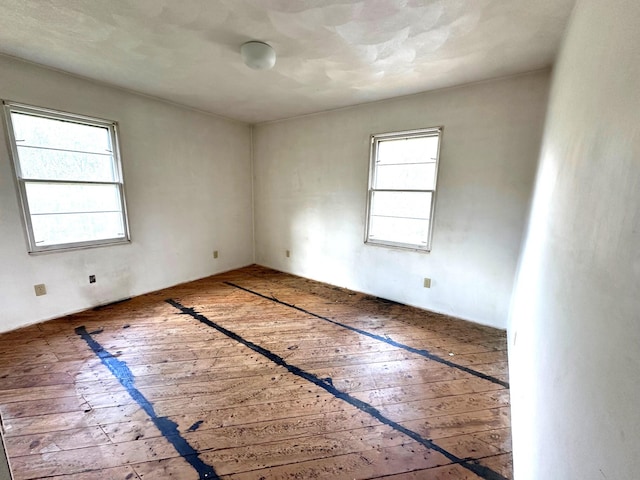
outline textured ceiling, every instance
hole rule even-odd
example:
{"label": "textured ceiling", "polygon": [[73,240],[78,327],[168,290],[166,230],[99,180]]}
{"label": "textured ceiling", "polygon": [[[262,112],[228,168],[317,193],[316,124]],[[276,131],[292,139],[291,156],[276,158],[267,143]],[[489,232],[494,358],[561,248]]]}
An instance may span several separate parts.
{"label": "textured ceiling", "polygon": [[[575,0],[128,0],[0,0],[0,52],[250,123],[256,123],[367,102],[551,66]],[[272,71],[253,71],[240,61],[239,46],[252,38],[270,43],[279,55]]]}

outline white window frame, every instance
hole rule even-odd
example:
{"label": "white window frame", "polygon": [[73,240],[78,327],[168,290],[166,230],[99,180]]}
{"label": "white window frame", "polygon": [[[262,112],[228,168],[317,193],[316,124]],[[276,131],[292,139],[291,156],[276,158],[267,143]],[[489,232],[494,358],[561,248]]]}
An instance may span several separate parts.
{"label": "white window frame", "polygon": [[[123,174],[119,146],[117,122],[35,106],[4,100],[5,130],[9,142],[15,181],[17,188],[28,245],[28,252],[32,254],[89,248],[110,245],[130,243],[130,235],[126,205]],[[16,141],[11,116],[12,112],[65,121],[78,124],[104,128],[109,131],[113,151],[114,173],[114,181],[94,181],[72,180],[37,179],[26,178],[22,176]],[[26,189],[26,183],[39,183],[77,185],[116,185],[119,191],[121,212],[123,217],[124,237],[119,237],[96,240],[46,245],[36,245]]]}
{"label": "white window frame", "polygon": [[[437,183],[443,126],[370,135],[370,156],[369,179],[366,216],[365,239],[366,244],[405,249],[423,252],[430,252],[432,247],[432,241],[436,201]],[[398,189],[378,189],[374,188],[378,174],[377,159],[379,144],[384,141],[416,138],[423,137],[434,137],[438,137],[438,147],[435,161],[434,188],[422,190]],[[386,192],[429,192],[432,194],[431,209],[429,219],[429,230],[426,245],[397,242],[383,239],[371,238],[370,233],[370,226],[372,214],[372,199],[375,192]]]}

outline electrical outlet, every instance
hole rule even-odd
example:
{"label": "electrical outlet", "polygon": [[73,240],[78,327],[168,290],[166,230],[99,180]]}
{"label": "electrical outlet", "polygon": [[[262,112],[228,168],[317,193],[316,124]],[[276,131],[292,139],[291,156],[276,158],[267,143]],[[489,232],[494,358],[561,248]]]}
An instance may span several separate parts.
{"label": "electrical outlet", "polygon": [[213,258],[216,259],[218,258],[218,251],[216,250],[214,251],[213,252]]}
{"label": "electrical outlet", "polygon": [[424,288],[431,288],[431,279],[429,278],[424,278],[424,282],[423,284]]}
{"label": "electrical outlet", "polygon": [[96,282],[96,276],[94,275],[90,275],[89,278],[89,283],[91,284]]}
{"label": "electrical outlet", "polygon": [[42,296],[47,294],[45,293],[47,293],[45,284],[36,284],[38,285],[34,285],[35,295],[38,296]]}
{"label": "electrical outlet", "polygon": [[290,250],[286,250],[286,253],[285,254],[288,259],[290,256]]}

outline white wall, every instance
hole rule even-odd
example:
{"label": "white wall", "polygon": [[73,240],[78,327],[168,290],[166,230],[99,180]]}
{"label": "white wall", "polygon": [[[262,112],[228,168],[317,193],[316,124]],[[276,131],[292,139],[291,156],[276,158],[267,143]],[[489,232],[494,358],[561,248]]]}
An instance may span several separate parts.
{"label": "white wall", "polygon": [[[274,268],[401,302],[495,326],[505,328],[513,282],[538,156],[547,101],[549,73],[544,71],[484,83],[443,90],[289,120],[258,125],[254,130],[254,190],[256,262]],[[369,156],[369,134],[444,125],[432,253],[420,253],[363,244]],[[432,277],[432,289],[423,288],[423,277]],[[284,257],[286,249],[291,250],[291,258]]]}
{"label": "white wall", "polygon": [[11,480],[12,476],[6,453],[3,439],[0,433],[0,480]]}
{"label": "white wall", "polygon": [[578,2],[555,73],[531,217],[516,288],[509,335],[515,471],[517,480],[633,480],[640,477],[640,198],[640,3],[636,0],[586,1]]}
{"label": "white wall", "polygon": [[[42,255],[28,255],[5,137],[0,137],[0,331],[191,280],[252,263],[253,255],[251,188],[250,130],[249,126],[175,106],[0,56],[0,98],[118,121],[132,240],[132,244]],[[33,284],[45,283],[48,291],[46,296],[35,298]],[[90,285],[87,278],[91,274],[97,275],[97,283]],[[219,260],[212,259],[213,249],[220,250]]]}

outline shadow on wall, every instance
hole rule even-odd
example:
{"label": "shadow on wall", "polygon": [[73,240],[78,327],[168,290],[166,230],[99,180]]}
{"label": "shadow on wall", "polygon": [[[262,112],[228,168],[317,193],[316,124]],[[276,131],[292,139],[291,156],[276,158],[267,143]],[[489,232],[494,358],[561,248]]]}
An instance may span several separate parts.
{"label": "shadow on wall", "polygon": [[351,252],[362,247],[360,243],[354,244],[353,233],[348,231],[340,224],[343,220],[340,213],[336,212],[335,216],[328,215],[326,208],[319,199],[312,198],[305,207],[291,212],[286,230],[288,235],[285,239],[287,250],[283,251],[285,271],[305,277],[323,281],[343,287],[358,285],[358,266],[353,264]]}
{"label": "shadow on wall", "polygon": [[0,434],[0,444],[1,442],[0,449],[0,480],[12,480],[12,477],[8,463],[7,457],[4,445],[4,442]]}

